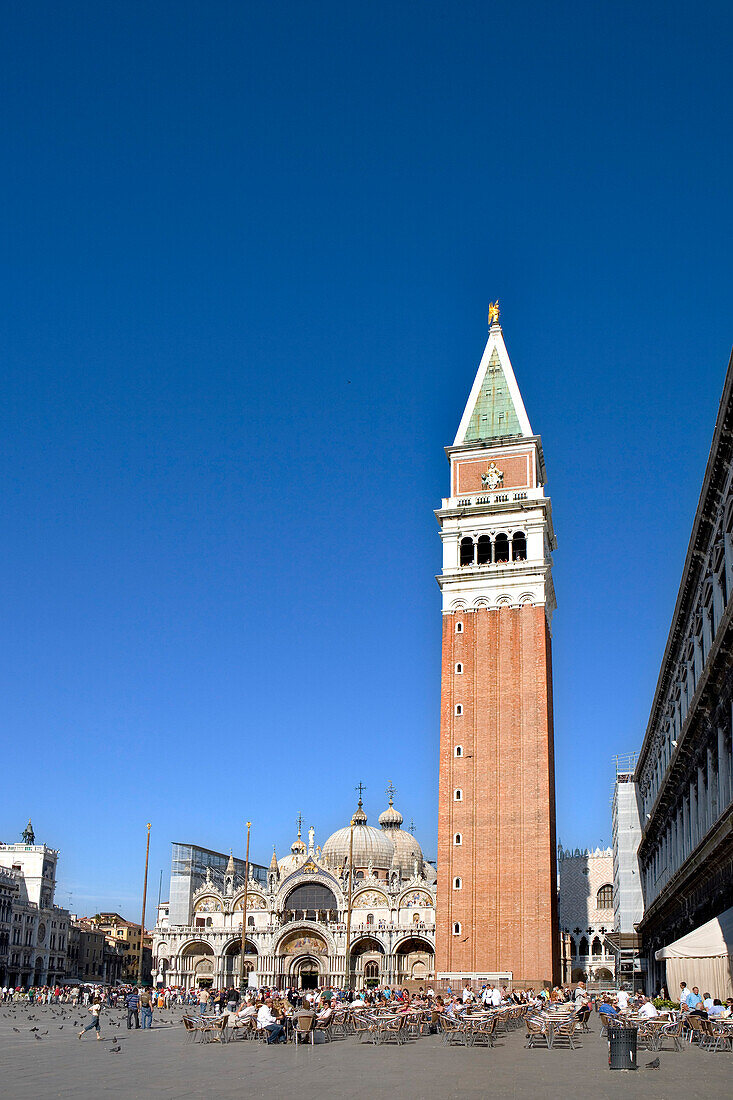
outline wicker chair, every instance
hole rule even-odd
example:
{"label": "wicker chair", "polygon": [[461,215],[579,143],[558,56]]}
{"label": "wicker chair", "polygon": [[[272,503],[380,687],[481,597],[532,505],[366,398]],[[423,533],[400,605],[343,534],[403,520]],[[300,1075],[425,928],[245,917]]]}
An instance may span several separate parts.
{"label": "wicker chair", "polygon": [[377,1042],[377,1024],[374,1018],[366,1013],[360,1012],[353,1015],[353,1030],[359,1042]]}
{"label": "wicker chair", "polygon": [[446,1014],[442,1014],[439,1018],[439,1022],[442,1034],[443,1041],[449,1045],[467,1045],[467,1041],[466,1026]]}
{"label": "wicker chair", "polygon": [[733,1034],[728,1027],[723,1024],[713,1020],[702,1021],[708,1036],[707,1050],[714,1054],[717,1050],[731,1051],[733,1048],[732,1042],[733,1038]]}
{"label": "wicker chair", "polygon": [[668,1039],[672,1041],[674,1051],[680,1052],[684,1049],[683,1038],[684,1040],[683,1021],[681,1017],[678,1020],[669,1022],[662,1025],[659,1035],[659,1050],[664,1050],[664,1041]]}
{"label": "wicker chair", "polygon": [[526,1029],[527,1033],[525,1045],[528,1048],[536,1046],[543,1046],[550,1050],[550,1042],[546,1025],[544,1021],[539,1017],[527,1016],[525,1020]]}
{"label": "wicker chair", "polygon": [[406,1027],[406,1018],[403,1014],[402,1015],[381,1021],[378,1028],[378,1042],[383,1044],[393,1042],[399,1045],[404,1044],[407,1040]]}
{"label": "wicker chair", "polygon": [[303,1042],[310,1042],[313,1046],[315,1031],[315,1016],[310,1011],[297,1011],[294,1017],[294,1026],[293,1035],[295,1044]]}
{"label": "wicker chair", "polygon": [[344,1008],[335,1011],[331,1024],[331,1039],[346,1039],[349,1028],[349,1014],[348,1009]]}
{"label": "wicker chair", "polygon": [[565,1045],[574,1050],[576,1046],[574,1039],[574,1033],[577,1027],[577,1021],[574,1015],[568,1015],[567,1017],[556,1022],[553,1030],[552,1047]]}
{"label": "wicker chair", "polygon": [[221,1016],[208,1021],[199,1028],[202,1043],[208,1043],[218,1042],[223,1045],[227,1040],[227,1016]]}
{"label": "wicker chair", "polygon": [[493,1047],[496,1027],[496,1016],[488,1017],[477,1024],[473,1030],[471,1036],[471,1045]]}
{"label": "wicker chair", "polygon": [[689,1030],[690,1041],[698,1044],[701,1049],[706,1049],[709,1043],[709,1036],[704,1024],[702,1018],[693,1013],[689,1013],[685,1018],[685,1021]]}
{"label": "wicker chair", "polygon": [[184,1016],[182,1022],[183,1021],[185,1042],[190,1043],[195,1042],[198,1036],[199,1029],[196,1021],[189,1017]]}
{"label": "wicker chair", "polygon": [[332,1038],[332,1034],[331,1029],[333,1021],[333,1011],[329,1009],[320,1019],[316,1019],[314,1031],[322,1032],[324,1037],[324,1041],[330,1042]]}

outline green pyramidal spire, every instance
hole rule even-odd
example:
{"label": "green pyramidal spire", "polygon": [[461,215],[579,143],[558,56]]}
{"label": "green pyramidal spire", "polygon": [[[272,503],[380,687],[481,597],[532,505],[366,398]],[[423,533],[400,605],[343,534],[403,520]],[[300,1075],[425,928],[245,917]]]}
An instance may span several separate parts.
{"label": "green pyramidal spire", "polygon": [[454,444],[485,442],[517,436],[532,436],[532,430],[508,355],[499,323],[496,319],[490,326],[488,339],[458,431]]}
{"label": "green pyramidal spire", "polygon": [[498,350],[493,348],[486,373],[464,438],[465,443],[522,434],[518,417],[499,357]]}

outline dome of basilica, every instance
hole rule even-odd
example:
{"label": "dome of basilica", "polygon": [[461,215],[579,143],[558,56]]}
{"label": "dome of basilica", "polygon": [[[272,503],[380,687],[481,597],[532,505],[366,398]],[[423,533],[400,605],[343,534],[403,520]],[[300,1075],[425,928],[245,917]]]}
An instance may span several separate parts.
{"label": "dome of basilica", "polygon": [[307,850],[305,842],[301,839],[301,826],[299,821],[297,838],[293,843],[291,847],[291,854],[282,858],[278,861],[278,870],[281,878],[286,877],[299,868],[305,861]]}
{"label": "dome of basilica", "polygon": [[[366,869],[370,864],[375,871],[388,871],[392,864],[394,847],[386,833],[380,829],[369,826],[360,799],[359,806],[352,819],[353,825],[353,868]],[[349,859],[351,828],[346,826],[332,834],[323,846],[322,857],[332,871],[339,872]]]}
{"label": "dome of basilica", "polygon": [[383,832],[387,836],[393,847],[393,861],[391,865],[392,869],[399,869],[402,878],[411,877],[414,873],[416,861],[418,872],[421,872],[423,867],[423,854],[420,844],[411,833],[402,829],[403,817],[393,804],[394,787],[388,788],[389,796],[389,807],[379,816],[379,822]]}

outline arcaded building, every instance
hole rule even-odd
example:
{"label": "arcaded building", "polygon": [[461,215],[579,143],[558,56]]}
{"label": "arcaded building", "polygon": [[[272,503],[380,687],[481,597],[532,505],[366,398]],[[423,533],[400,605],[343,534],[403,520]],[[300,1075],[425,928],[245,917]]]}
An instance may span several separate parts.
{"label": "arcaded building", "polygon": [[[221,876],[208,867],[201,883],[193,889],[185,913],[181,907],[182,892],[178,889],[178,907],[161,905],[154,935],[154,983],[189,987],[238,985],[243,971],[249,983],[275,988],[297,987],[403,985],[418,986],[434,978],[436,869],[425,860],[420,844],[404,824],[390,788],[389,804],[380,816],[378,827],[369,825],[361,800],[350,824],[332,834],[321,847],[316,845],[314,828],[308,830],[308,843],[302,838],[300,825],[289,854],[278,860],[275,852],[264,876],[256,877],[253,868],[246,885],[234,859],[230,857]],[[245,897],[247,911],[244,964],[241,957],[242,926]]]}
{"label": "arcaded building", "polygon": [[616,952],[607,937],[614,927],[613,849],[609,848],[583,849],[568,850],[558,847],[558,876],[559,894],[558,913],[561,932],[569,939],[570,974],[565,978],[573,981],[612,982],[616,975]]}
{"label": "arcaded building", "polygon": [[664,951],[675,941],[733,908],[733,767],[732,754],[733,672],[733,356],[728,368],[704,478],[649,719],[634,776],[640,811],[641,831],[638,856],[645,911],[637,926],[648,965],[648,985],[653,990],[666,981]]}
{"label": "arcaded building", "polygon": [[532,430],[505,344],[496,304],[491,307],[488,339],[453,445],[446,449],[450,467],[450,493],[436,513],[443,547],[443,568],[438,580],[442,595],[442,667],[438,852],[437,977],[453,982],[498,978],[536,987],[559,979],[559,945],[557,917],[551,625],[555,602],[551,557],[555,542],[541,439]]}

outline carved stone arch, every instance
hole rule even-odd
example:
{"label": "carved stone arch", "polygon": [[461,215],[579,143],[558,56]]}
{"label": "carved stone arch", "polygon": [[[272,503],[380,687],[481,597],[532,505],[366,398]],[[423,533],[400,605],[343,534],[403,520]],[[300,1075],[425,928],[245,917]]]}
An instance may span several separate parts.
{"label": "carved stone arch", "polygon": [[350,947],[350,951],[352,958],[369,953],[377,953],[385,957],[389,954],[389,946],[384,937],[372,932],[357,936],[353,939]]}
{"label": "carved stone arch", "polygon": [[[268,910],[267,900],[260,891],[248,889],[247,894],[247,913],[260,911],[264,912]],[[244,888],[238,890],[236,894],[231,900],[231,912],[241,912],[244,898]]]}
{"label": "carved stone arch", "polygon": [[465,610],[467,605],[465,600],[461,599],[457,599],[451,602],[450,609],[453,610]]}
{"label": "carved stone arch", "polygon": [[205,949],[201,951],[201,955],[209,955],[216,957],[217,953],[212,944],[202,936],[192,936],[180,945],[176,953],[179,957],[195,953],[190,948],[201,947]]}
{"label": "carved stone arch", "polygon": [[[383,890],[371,888],[372,889],[362,889],[352,897],[352,909],[389,908],[389,900]],[[377,894],[379,898],[377,901]]]}
{"label": "carved stone arch", "polygon": [[496,601],[497,607],[511,606],[512,602],[512,599],[510,595],[505,594],[498,597]]}
{"label": "carved stone arch", "polygon": [[[221,951],[221,955],[224,956],[231,954],[239,954],[241,950],[241,937],[237,936],[230,939],[222,945]],[[259,955],[259,951],[255,942],[249,937],[245,937],[245,956],[250,955]]]}
{"label": "carved stone arch", "polygon": [[524,592],[519,597],[519,605],[534,605],[536,599],[536,595],[532,592]]}
{"label": "carved stone arch", "polygon": [[275,899],[275,906],[278,912],[282,912],[289,894],[298,886],[312,883],[323,886],[330,890],[335,896],[338,908],[342,910],[346,904],[343,892],[337,878],[330,872],[304,872],[297,869],[281,884]]}
{"label": "carved stone arch", "polygon": [[325,942],[328,954],[333,956],[337,955],[337,947],[333,936],[330,931],[318,922],[306,921],[299,921],[289,923],[279,930],[273,942],[272,955],[279,955],[284,942],[297,933],[301,933],[304,939],[310,936],[318,937]]}
{"label": "carved stone arch", "polygon": [[411,929],[395,943],[392,948],[392,953],[396,955],[400,952],[400,949],[409,944],[416,944],[416,950],[424,951],[430,954],[435,954],[435,945],[422,933],[416,932]]}
{"label": "carved stone arch", "polygon": [[[412,886],[404,889],[400,894],[397,900],[398,909],[411,908],[435,908],[435,899],[431,891],[419,886]],[[428,900],[417,900],[416,894],[423,898]]]}
{"label": "carved stone arch", "polygon": [[490,600],[486,597],[477,597],[473,604],[474,608],[489,607],[490,605]]}
{"label": "carved stone arch", "polygon": [[194,895],[193,904],[193,911],[196,915],[200,914],[223,913],[225,910],[225,900],[218,892],[209,890],[198,892]]}

